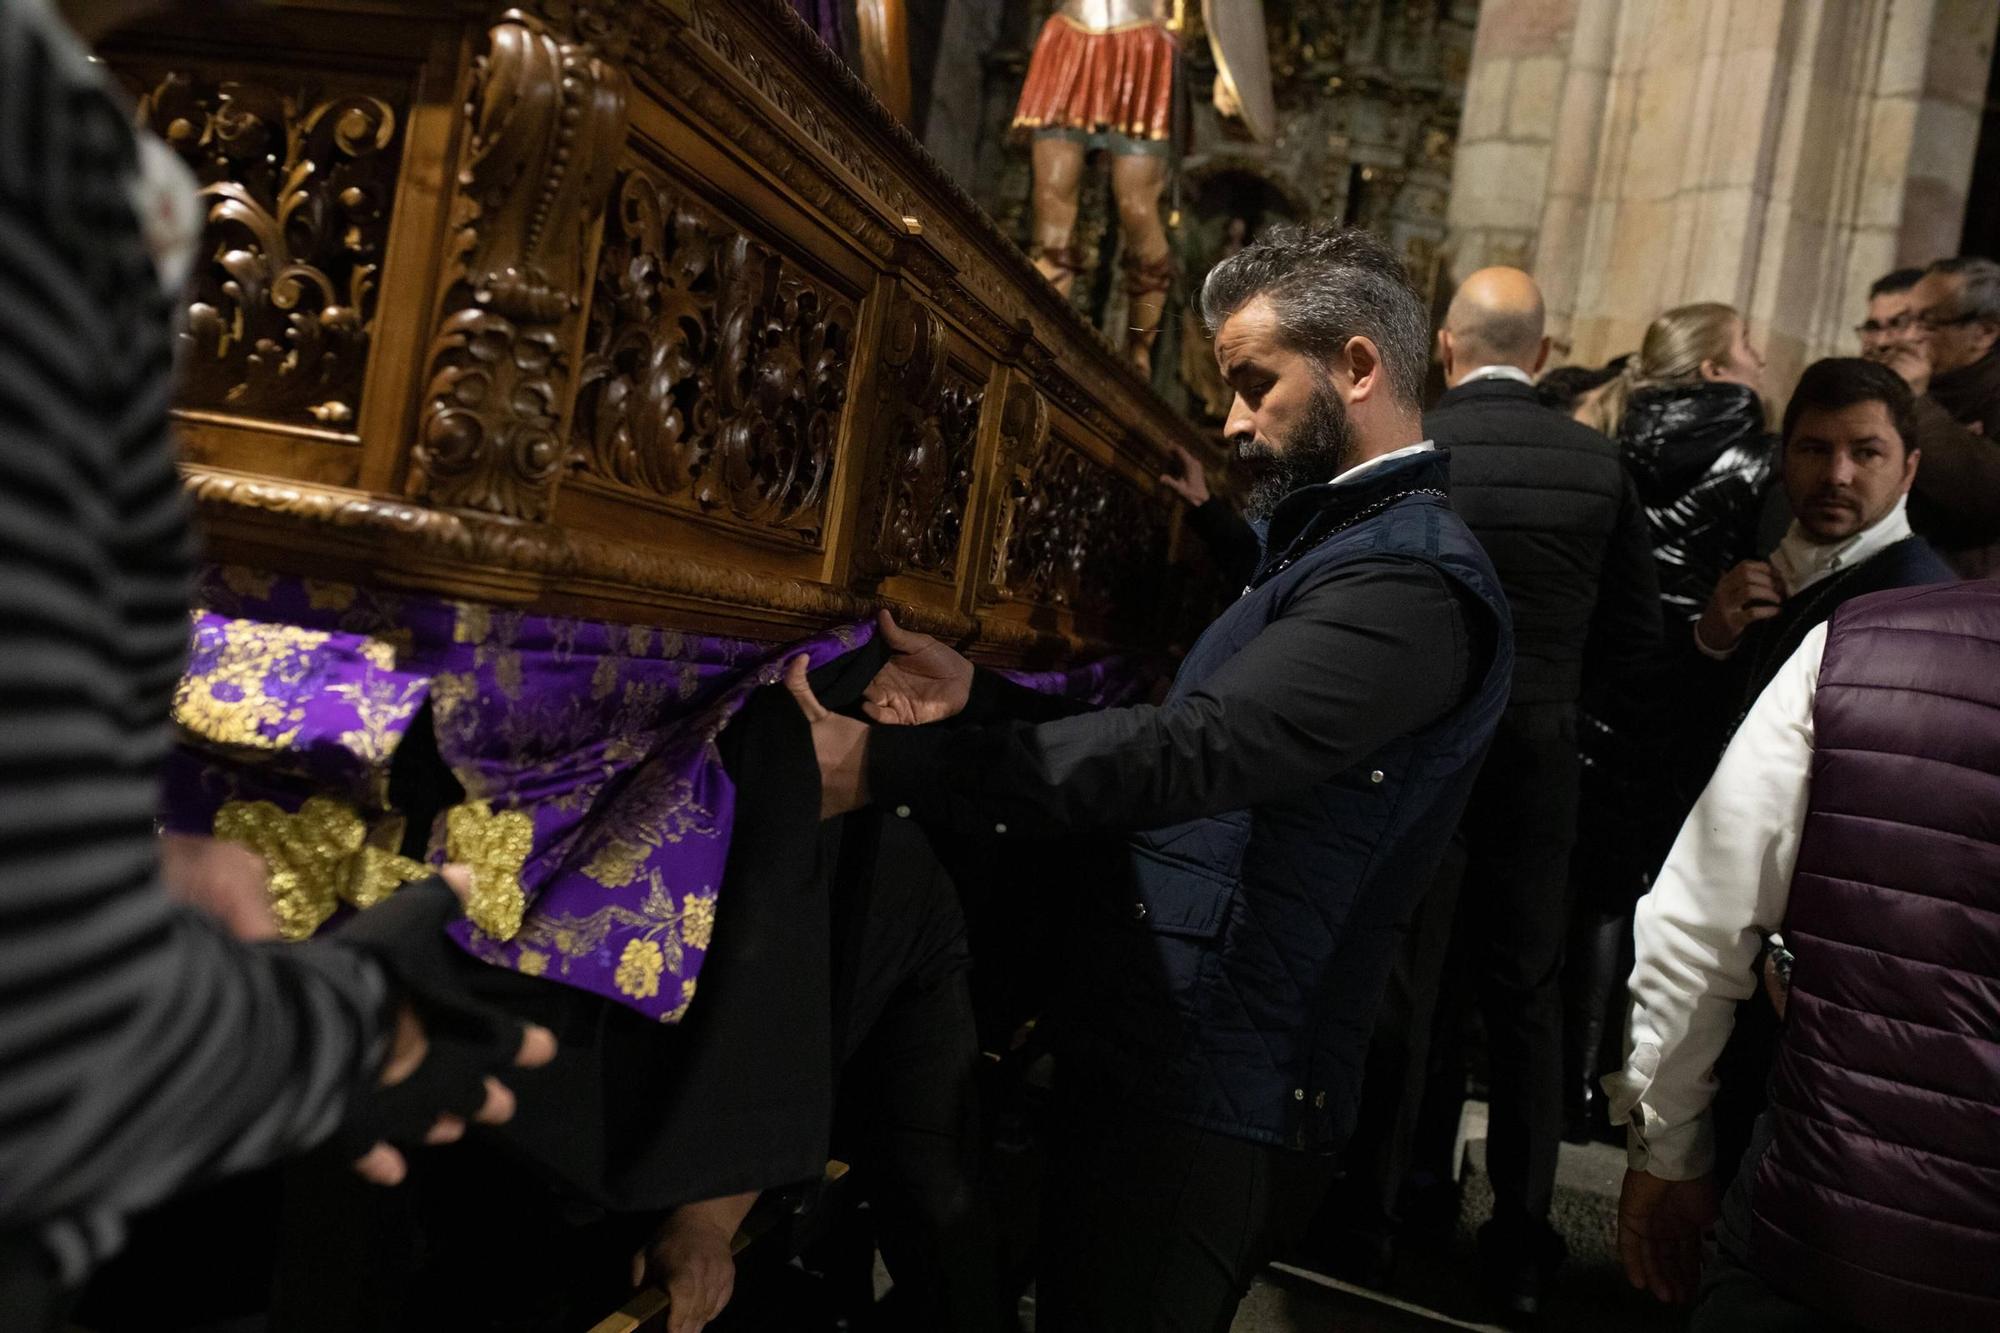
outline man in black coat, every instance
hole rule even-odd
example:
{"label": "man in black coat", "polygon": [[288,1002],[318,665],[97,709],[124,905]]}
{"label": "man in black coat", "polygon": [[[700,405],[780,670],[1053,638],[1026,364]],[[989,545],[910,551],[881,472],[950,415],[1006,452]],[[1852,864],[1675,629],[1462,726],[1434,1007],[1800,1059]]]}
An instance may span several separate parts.
{"label": "man in black coat", "polygon": [[[1494,1215],[1479,1237],[1490,1298],[1508,1315],[1532,1318],[1563,1250],[1548,1220],[1563,1124],[1560,981],[1580,778],[1575,713],[1588,675],[1612,684],[1636,680],[1657,659],[1661,636],[1657,579],[1643,506],[1610,441],[1539,402],[1530,382],[1549,351],[1540,292],[1525,272],[1499,267],[1474,273],[1456,293],[1437,339],[1448,390],[1426,416],[1427,432],[1456,458],[1452,501],[1492,558],[1516,619],[1517,655],[1511,699],[1445,865],[1417,922],[1391,1001],[1408,996],[1407,1017],[1387,1009],[1370,1069],[1402,1067],[1399,1080],[1363,1094],[1368,1107],[1395,1105],[1374,1171],[1379,1201],[1391,1205],[1409,1154],[1426,1065],[1446,1082],[1431,1095],[1447,1109],[1458,1105],[1462,1070],[1456,1059],[1426,1060],[1426,1020],[1452,1056],[1461,1014],[1436,1000],[1448,956],[1484,1012],[1491,1072],[1488,1170],[1495,1194]],[[1381,1049],[1401,1036],[1404,1054]]]}
{"label": "man in black coat", "polygon": [[[1493,1072],[1489,1164],[1496,1196],[1496,1218],[1481,1237],[1496,1301],[1510,1311],[1532,1314],[1561,1248],[1547,1221],[1562,1125],[1560,969],[1566,928],[1569,849],[1574,841],[1579,774],[1575,714],[1587,670],[1631,679],[1656,658],[1660,641],[1659,599],[1649,532],[1642,507],[1613,446],[1602,435],[1539,403],[1532,381],[1548,355],[1541,296],[1529,275],[1496,267],[1475,273],[1459,288],[1437,339],[1449,389],[1425,418],[1426,434],[1453,456],[1452,503],[1492,559],[1515,618],[1517,651],[1510,703],[1444,865],[1419,911],[1389,986],[1371,1047],[1346,1184],[1323,1215],[1318,1238],[1358,1266],[1363,1280],[1385,1277],[1398,1200],[1416,1140],[1434,1013],[1449,1051],[1459,1013],[1437,1002],[1455,929],[1463,979],[1476,989],[1485,1013]],[[1190,518],[1232,578],[1255,553],[1255,533],[1187,469],[1163,481],[1197,508]],[[1461,1071],[1447,1058],[1434,1097],[1455,1129]]]}

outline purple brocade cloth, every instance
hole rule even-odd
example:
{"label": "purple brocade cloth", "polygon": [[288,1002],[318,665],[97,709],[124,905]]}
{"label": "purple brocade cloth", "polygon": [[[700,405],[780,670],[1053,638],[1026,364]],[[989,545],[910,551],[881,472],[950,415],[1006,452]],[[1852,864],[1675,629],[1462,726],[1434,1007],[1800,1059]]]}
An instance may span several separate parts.
{"label": "purple brocade cloth", "polygon": [[826,45],[836,52],[844,50],[842,14],[840,0],[792,0],[793,9]]}
{"label": "purple brocade cloth", "polygon": [[[870,641],[873,624],[846,625],[787,646],[590,620],[546,616],[224,567],[207,572],[188,667],[174,703],[183,738],[165,769],[162,822],[175,832],[208,833],[223,825],[267,856],[282,927],[302,938],[338,910],[366,906],[425,869],[393,854],[403,835],[401,815],[388,807],[389,760],[427,701],[442,762],[465,788],[465,802],[442,814],[429,834],[429,860],[468,863],[475,878],[471,905],[451,933],[469,953],[494,965],[572,985],[670,1023],[686,1014],[714,928],[736,797],[714,741],[756,687],[778,681],[784,664],[803,651],[815,668]],[[1118,658],[1069,672],[1008,673],[1028,687],[1100,704],[1132,696],[1139,674]]]}

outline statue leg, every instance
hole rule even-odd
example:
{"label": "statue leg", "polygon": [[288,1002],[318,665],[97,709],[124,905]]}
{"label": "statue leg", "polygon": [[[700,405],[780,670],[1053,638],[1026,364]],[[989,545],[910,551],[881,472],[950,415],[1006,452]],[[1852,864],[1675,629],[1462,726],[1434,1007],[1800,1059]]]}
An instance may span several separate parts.
{"label": "statue leg", "polygon": [[1166,157],[1153,154],[1125,154],[1113,159],[1113,184],[1124,240],[1125,288],[1129,299],[1127,351],[1142,375],[1150,373],[1152,347],[1158,335],[1163,308],[1173,272],[1170,247],[1158,205],[1169,175]]}
{"label": "statue leg", "polygon": [[1059,136],[1039,134],[1032,143],[1034,240],[1030,253],[1039,271],[1067,298],[1081,265],[1072,242],[1078,210],[1082,175],[1086,158],[1085,144]]}

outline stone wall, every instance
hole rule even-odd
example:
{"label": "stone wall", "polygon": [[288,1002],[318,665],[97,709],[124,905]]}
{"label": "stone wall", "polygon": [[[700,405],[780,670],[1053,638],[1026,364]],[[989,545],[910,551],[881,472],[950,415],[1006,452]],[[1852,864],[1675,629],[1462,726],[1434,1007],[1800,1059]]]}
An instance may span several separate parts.
{"label": "stone wall", "polygon": [[1890,268],[1952,252],[1959,233],[2000,7],[2000,0],[1489,0],[1480,13],[1450,205],[1448,251],[1456,274],[1494,262],[1523,264],[1537,275],[1549,300],[1552,332],[1569,360],[1591,364],[1635,347],[1649,320],[1667,307],[1695,300],[1725,300],[1747,311],[1771,362],[1770,387],[1782,394],[1807,360],[1851,348],[1868,283]]}

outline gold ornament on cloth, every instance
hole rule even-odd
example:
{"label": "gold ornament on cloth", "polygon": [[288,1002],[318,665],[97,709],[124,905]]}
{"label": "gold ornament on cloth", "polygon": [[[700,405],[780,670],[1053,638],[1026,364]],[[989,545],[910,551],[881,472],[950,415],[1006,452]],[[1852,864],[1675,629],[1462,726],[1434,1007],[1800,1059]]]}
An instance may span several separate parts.
{"label": "gold ornament on cloth", "polygon": [[269,874],[268,889],[281,937],[290,940],[308,939],[343,901],[362,909],[382,901],[404,883],[431,875],[430,867],[368,844],[368,827],[353,807],[331,797],[310,797],[294,815],[267,801],[231,801],[220,808],[212,825],[216,837],[246,845],[265,859]]}
{"label": "gold ornament on cloth", "polygon": [[614,976],[615,983],[622,993],[636,999],[649,998],[658,994],[660,980],[665,964],[663,952],[654,941],[642,939],[635,939],[627,941]]}
{"label": "gold ornament on cloth", "polygon": [[520,930],[526,905],[520,874],[533,845],[533,820],[526,812],[515,810],[495,814],[484,801],[456,806],[447,813],[447,858],[470,867],[473,882],[466,914],[479,930],[500,940],[512,940]]}

